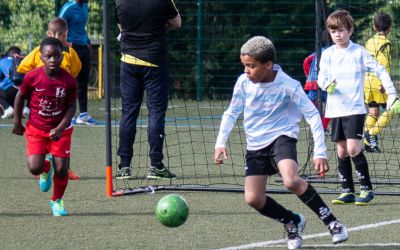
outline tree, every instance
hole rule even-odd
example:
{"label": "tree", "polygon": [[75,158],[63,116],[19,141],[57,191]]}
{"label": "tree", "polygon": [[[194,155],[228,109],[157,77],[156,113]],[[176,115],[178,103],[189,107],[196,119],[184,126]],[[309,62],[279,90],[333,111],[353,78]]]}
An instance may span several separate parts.
{"label": "tree", "polygon": [[[29,50],[38,45],[42,39],[46,36],[47,24],[55,16],[56,0],[32,0],[28,1],[12,0],[0,1],[0,11],[1,23],[0,31],[1,35],[0,44],[0,48],[4,51],[9,47],[14,45],[20,47],[24,54],[29,53]],[[89,12],[88,32],[92,35],[97,34],[97,39],[101,39],[102,23],[102,0],[94,0],[89,3],[90,14]],[[61,5],[67,1],[60,1]]]}
{"label": "tree", "polygon": [[19,46],[24,53],[29,53],[30,45],[35,46],[45,37],[45,32],[47,29],[47,20],[50,20],[54,15],[54,2],[49,0],[47,1],[34,0],[28,1],[21,1],[11,0],[4,3],[9,11],[9,23],[6,15],[4,14],[7,22],[3,23],[2,40],[3,47],[8,47],[12,45]]}

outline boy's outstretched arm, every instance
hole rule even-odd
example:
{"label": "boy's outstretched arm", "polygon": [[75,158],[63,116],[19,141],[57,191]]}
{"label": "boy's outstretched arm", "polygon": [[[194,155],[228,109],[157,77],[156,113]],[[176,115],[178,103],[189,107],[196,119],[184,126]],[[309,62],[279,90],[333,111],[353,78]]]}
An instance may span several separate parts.
{"label": "boy's outstretched arm", "polygon": [[320,115],[316,108],[308,98],[301,87],[302,86],[298,86],[294,92],[293,99],[293,101],[301,111],[306,121],[310,126],[313,137],[314,143],[314,153],[313,157],[315,170],[322,175],[325,172],[329,171],[329,166],[327,161],[326,150],[326,146],[325,141],[324,132]]}
{"label": "boy's outstretched arm", "polygon": [[[224,147],[217,147],[216,149],[215,147],[214,158],[214,163],[219,164],[217,165],[222,164],[223,164],[223,161],[228,158],[228,154],[226,148]],[[222,158],[221,156],[222,154]]]}
{"label": "boy's outstretched arm", "polygon": [[22,124],[22,112],[24,104],[24,98],[20,91],[18,91],[14,102],[14,117],[13,121],[14,127],[13,125],[12,133],[18,135],[23,135],[25,128]]}

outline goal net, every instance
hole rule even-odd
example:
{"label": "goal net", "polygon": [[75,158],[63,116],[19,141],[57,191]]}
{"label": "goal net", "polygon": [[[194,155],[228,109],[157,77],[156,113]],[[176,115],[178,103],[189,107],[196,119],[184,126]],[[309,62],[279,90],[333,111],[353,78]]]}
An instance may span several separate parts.
{"label": "goal net", "polygon": [[[220,167],[213,163],[214,146],[223,112],[228,106],[236,79],[243,71],[239,58],[239,47],[249,38],[255,35],[265,35],[273,41],[277,50],[277,61],[288,74],[304,84],[305,78],[302,68],[303,59],[316,50],[316,33],[323,31],[323,25],[316,29],[315,15],[321,17],[338,8],[348,9],[356,22],[356,28],[351,40],[362,45],[374,34],[371,28],[372,18],[378,11],[385,11],[393,16],[400,7],[398,2],[391,4],[386,1],[331,1],[316,13],[316,1],[303,2],[283,0],[275,1],[183,1],[175,1],[183,19],[182,29],[170,32],[170,48],[171,89],[166,119],[164,151],[164,163],[178,178],[170,180],[146,180],[150,160],[148,156],[147,122],[148,116],[145,97],[137,123],[137,130],[132,163],[132,178],[123,180],[115,179],[120,158],[117,154],[119,121],[121,113],[121,104],[118,85],[119,79],[119,46],[115,39],[111,39],[112,60],[110,72],[113,84],[110,88],[112,154],[113,176],[113,196],[132,194],[160,190],[206,190],[226,192],[242,192],[244,181],[244,158],[246,151],[246,143],[240,116],[230,136],[228,143],[229,158]],[[400,131],[399,116],[395,116],[387,127],[377,136],[381,153],[365,153],[369,164],[370,173],[375,191],[384,194],[400,194]],[[336,150],[328,135],[325,140],[328,148],[328,159],[331,169],[323,179],[314,173],[312,162],[312,139],[308,125],[302,120],[297,146],[300,174],[317,188],[321,192],[332,193],[341,192],[341,187],[338,179]],[[398,65],[399,42],[395,25],[391,35],[392,47],[392,66]],[[267,189],[271,192],[287,192],[278,174],[277,175],[270,178]],[[391,74],[398,90],[400,76],[397,68],[393,66]],[[111,32],[111,37],[118,35]]]}

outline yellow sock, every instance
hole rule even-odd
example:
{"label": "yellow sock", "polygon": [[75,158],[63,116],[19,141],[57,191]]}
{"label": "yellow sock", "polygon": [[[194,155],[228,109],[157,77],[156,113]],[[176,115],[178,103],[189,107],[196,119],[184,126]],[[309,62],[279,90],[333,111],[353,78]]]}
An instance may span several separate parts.
{"label": "yellow sock", "polygon": [[393,118],[393,114],[389,111],[385,111],[379,118],[373,126],[368,130],[370,135],[376,135],[380,134],[383,128],[387,127],[387,125],[391,122],[389,121]]}
{"label": "yellow sock", "polygon": [[364,130],[367,131],[368,131],[375,125],[377,121],[377,117],[373,116],[375,115],[369,114],[368,114],[365,122],[365,126]]}

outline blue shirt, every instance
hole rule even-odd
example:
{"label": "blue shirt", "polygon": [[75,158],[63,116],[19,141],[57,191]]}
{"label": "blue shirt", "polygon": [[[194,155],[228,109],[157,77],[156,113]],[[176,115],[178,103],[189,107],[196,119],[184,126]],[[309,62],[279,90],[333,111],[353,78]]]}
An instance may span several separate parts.
{"label": "blue shirt", "polygon": [[247,146],[247,150],[259,150],[271,144],[280,136],[285,135],[289,137],[297,139],[299,132],[299,123],[303,115],[309,125],[313,134],[314,142],[314,159],[321,158],[326,158],[326,146],[324,140],[324,134],[320,116],[318,111],[308,98],[299,82],[293,79],[283,72],[279,65],[274,64],[274,70],[278,72],[273,82],[254,83],[249,80],[246,74],[242,74],[237,80],[230,105],[223,115],[215,147],[225,147],[228,137],[234,126],[239,114],[243,112],[243,123],[246,136]]}
{"label": "blue shirt", "polygon": [[0,60],[0,79],[4,79],[0,81],[0,88],[3,90],[5,90],[12,86],[13,84],[9,77],[9,71],[12,65],[13,60],[12,57],[5,57]]}
{"label": "blue shirt", "polygon": [[88,16],[88,6],[87,2],[83,3],[78,3],[74,0],[71,0],[65,4],[62,8],[59,13],[59,17],[63,18],[67,22],[68,26],[68,35],[67,40],[73,44],[80,45],[84,45],[91,44],[87,34],[85,26],[87,22]]}

